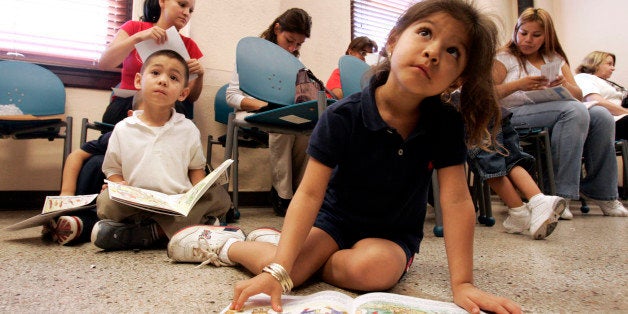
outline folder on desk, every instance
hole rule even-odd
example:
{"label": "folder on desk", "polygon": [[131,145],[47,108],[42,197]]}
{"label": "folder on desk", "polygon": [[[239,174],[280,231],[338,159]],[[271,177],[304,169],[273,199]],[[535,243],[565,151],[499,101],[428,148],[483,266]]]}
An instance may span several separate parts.
{"label": "folder on desk", "polygon": [[[286,106],[275,105],[271,105],[272,109],[267,110],[249,115],[244,118],[245,121],[253,123],[270,124],[270,125],[303,129],[313,128],[317,121],[319,116],[318,111],[318,104],[317,99],[305,102]],[[336,101],[332,99],[327,99],[327,106]]]}
{"label": "folder on desk", "polygon": [[[240,89],[251,96],[269,103],[269,107],[262,111],[247,116],[243,119],[248,122],[300,129],[312,129],[318,120],[319,112],[317,100],[310,101],[294,104],[296,76],[298,71],[305,67],[295,56],[272,42],[258,37],[245,37],[238,42],[236,53],[236,60]],[[327,100],[328,105],[335,100]]]}

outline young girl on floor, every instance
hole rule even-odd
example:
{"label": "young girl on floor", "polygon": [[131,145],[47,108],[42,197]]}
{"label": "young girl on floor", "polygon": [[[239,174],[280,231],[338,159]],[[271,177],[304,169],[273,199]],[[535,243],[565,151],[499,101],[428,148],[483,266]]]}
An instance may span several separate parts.
{"label": "young girl on floor", "polygon": [[[497,313],[520,312],[520,307],[514,302],[478,289],[473,284],[473,240],[475,214],[465,177],[466,144],[491,144],[487,130],[489,123],[499,125],[499,108],[494,96],[491,74],[497,31],[494,23],[463,0],[426,0],[413,5],[398,21],[389,36],[386,46],[388,57],[376,70],[365,93],[356,93],[328,107],[314,129],[307,151],[310,157],[304,177],[287,211],[278,246],[262,241],[273,238],[268,228],[262,231],[268,233],[260,238],[255,230],[245,239],[243,232],[236,227],[194,226],[175,233],[168,246],[168,255],[175,261],[211,263],[215,265],[241,265],[257,276],[236,284],[232,309],[240,310],[248,298],[259,293],[270,294],[273,310],[281,311],[281,296],[316,274],[325,282],[345,289],[363,291],[379,291],[391,288],[401,279],[410,266],[422,240],[428,189],[433,169],[437,169],[453,301],[469,312],[479,313],[480,309]],[[459,110],[445,102],[447,92],[461,87],[461,105]]]}

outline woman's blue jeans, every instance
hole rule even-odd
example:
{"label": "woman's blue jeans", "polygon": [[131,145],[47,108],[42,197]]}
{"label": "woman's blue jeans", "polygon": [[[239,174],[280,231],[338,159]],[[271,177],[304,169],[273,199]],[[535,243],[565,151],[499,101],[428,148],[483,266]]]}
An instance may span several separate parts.
{"label": "woman's blue jeans", "polygon": [[[617,164],[614,146],[615,122],[608,110],[599,106],[593,106],[589,110],[579,101],[555,101],[546,103],[527,105],[510,108],[513,113],[511,121],[514,127],[548,127],[551,135],[551,144],[557,195],[570,199],[579,199],[579,191],[589,197],[599,200],[613,200],[618,198],[617,184],[618,176]],[[586,176],[581,179],[581,161],[584,157]]]}

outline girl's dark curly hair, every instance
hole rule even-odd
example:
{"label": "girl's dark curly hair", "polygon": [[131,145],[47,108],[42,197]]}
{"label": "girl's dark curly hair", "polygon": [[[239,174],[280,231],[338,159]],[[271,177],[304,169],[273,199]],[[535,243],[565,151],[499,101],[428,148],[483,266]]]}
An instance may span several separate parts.
{"label": "girl's dark curly hair", "polygon": [[[467,133],[467,144],[471,146],[478,146],[487,150],[495,144],[495,136],[497,132],[501,128],[500,107],[497,101],[492,76],[492,71],[497,42],[498,31],[494,22],[471,5],[463,0],[426,0],[417,3],[409,8],[399,19],[389,35],[386,48],[397,40],[406,29],[415,23],[437,13],[446,13],[464,25],[468,36],[468,62],[460,77],[461,86],[453,86],[441,94],[441,98],[447,101],[451,98],[450,93],[460,87],[460,99],[458,109],[463,117]],[[390,60],[386,58],[373,71],[373,79],[381,85],[387,80],[391,67]]]}

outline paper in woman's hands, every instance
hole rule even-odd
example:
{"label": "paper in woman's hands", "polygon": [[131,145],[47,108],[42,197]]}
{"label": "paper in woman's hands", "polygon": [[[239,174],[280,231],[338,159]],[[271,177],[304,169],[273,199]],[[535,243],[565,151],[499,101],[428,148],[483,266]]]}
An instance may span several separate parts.
{"label": "paper in woman's hands", "polygon": [[562,61],[560,60],[557,61],[554,61],[549,63],[543,64],[541,67],[541,75],[546,77],[547,78],[549,82],[555,81],[561,72],[560,71]]}
{"label": "paper in woman's hands", "polygon": [[[162,44],[157,44],[154,39],[149,39],[136,44],[135,47],[143,63],[152,53],[161,50],[172,50],[180,54],[186,61],[190,59],[190,56],[180,35],[174,26],[172,26],[166,30],[167,40]],[[198,76],[195,74],[190,74],[189,81],[194,79]]]}

